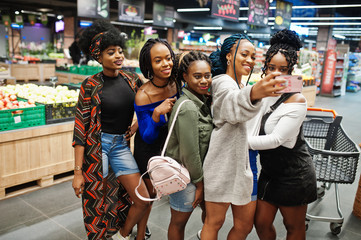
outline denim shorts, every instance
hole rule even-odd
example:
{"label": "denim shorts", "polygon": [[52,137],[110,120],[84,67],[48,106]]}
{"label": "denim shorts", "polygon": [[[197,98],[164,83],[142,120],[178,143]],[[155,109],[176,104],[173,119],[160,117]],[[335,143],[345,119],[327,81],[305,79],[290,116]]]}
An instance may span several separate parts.
{"label": "denim shorts", "polygon": [[194,210],[193,209],[192,205],[195,199],[195,195],[196,187],[193,183],[189,183],[185,189],[183,190],[169,195],[170,204],[171,208],[177,211],[182,212],[191,212]]}
{"label": "denim shorts", "polygon": [[104,177],[108,177],[109,163],[116,176],[117,177],[123,175],[127,175],[140,172],[139,171],[137,164],[129,148],[125,139],[125,134],[121,135],[115,134],[101,133],[102,151],[103,176]]}

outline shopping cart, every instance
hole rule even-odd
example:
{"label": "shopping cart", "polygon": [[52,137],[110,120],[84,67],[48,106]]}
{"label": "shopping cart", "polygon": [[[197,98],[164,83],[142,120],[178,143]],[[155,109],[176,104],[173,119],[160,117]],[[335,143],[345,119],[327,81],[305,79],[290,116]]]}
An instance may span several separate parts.
{"label": "shopping cart", "polygon": [[335,187],[336,204],[339,217],[329,217],[317,216],[306,214],[306,231],[310,220],[329,222],[331,231],[335,235],[340,233],[344,218],[341,211],[339,197],[338,184],[352,184],[355,179],[360,152],[357,146],[347,135],[344,131],[341,125],[342,116],[338,115],[334,110],[315,108],[308,108],[308,113],[303,124],[303,131],[309,151],[313,159],[317,180],[322,183],[318,188],[318,198],[325,196],[325,190],[329,190],[333,183]]}

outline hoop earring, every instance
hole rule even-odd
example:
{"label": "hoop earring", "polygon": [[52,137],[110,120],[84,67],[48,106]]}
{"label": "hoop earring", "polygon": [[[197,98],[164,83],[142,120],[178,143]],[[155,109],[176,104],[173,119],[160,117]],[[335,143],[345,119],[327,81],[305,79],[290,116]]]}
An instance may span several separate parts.
{"label": "hoop earring", "polygon": [[227,60],[227,65],[230,65],[230,60]]}
{"label": "hoop earring", "polygon": [[150,72],[148,72],[148,80],[152,80],[153,79],[153,75],[150,74]]}

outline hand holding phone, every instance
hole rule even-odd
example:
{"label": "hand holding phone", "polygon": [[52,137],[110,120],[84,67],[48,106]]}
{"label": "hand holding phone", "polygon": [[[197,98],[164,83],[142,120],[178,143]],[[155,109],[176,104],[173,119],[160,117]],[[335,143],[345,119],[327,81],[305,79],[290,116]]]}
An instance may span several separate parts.
{"label": "hand holding phone", "polygon": [[276,93],[281,93],[298,92],[302,92],[303,82],[302,76],[298,75],[281,75],[274,78],[277,80],[286,80],[286,82],[281,84],[281,86],[286,86],[286,88]]}

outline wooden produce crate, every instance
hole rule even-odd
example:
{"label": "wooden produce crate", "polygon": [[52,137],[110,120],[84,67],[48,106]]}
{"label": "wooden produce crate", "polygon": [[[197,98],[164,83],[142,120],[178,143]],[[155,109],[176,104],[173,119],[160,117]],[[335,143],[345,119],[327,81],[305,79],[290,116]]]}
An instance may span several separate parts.
{"label": "wooden produce crate", "polygon": [[70,74],[68,73],[59,72],[57,71],[55,75],[58,77],[58,82],[59,84],[68,83],[70,82]]}
{"label": "wooden produce crate", "polygon": [[19,82],[19,81],[28,82],[33,80],[34,81],[39,81],[40,79],[40,69],[38,65],[39,64],[11,64],[11,75],[16,78],[16,81]]}
{"label": "wooden produce crate", "polygon": [[[31,127],[36,126],[45,125],[45,105],[37,103],[35,107],[29,107],[13,109],[0,110],[0,131],[6,131],[16,129]],[[18,98],[18,101],[26,101],[26,100]]]}
{"label": "wooden produce crate", "polygon": [[42,76],[41,80],[44,81],[48,80],[52,77],[56,76],[55,71],[55,64],[42,64],[38,65],[42,68],[41,74],[42,72]]}
{"label": "wooden produce crate", "polygon": [[44,187],[72,179],[72,172],[74,165],[74,151],[71,145],[72,140],[74,123],[71,122],[56,124],[3,132],[0,132],[0,199],[4,199],[15,196]]}
{"label": "wooden produce crate", "polygon": [[10,67],[9,64],[1,63],[0,64],[0,77],[1,79],[5,79],[9,77],[11,77],[10,71]]}

